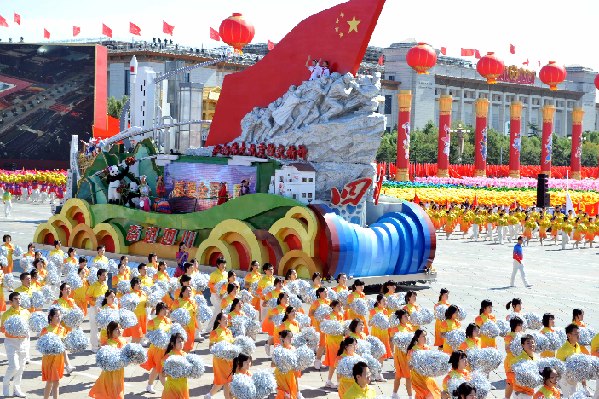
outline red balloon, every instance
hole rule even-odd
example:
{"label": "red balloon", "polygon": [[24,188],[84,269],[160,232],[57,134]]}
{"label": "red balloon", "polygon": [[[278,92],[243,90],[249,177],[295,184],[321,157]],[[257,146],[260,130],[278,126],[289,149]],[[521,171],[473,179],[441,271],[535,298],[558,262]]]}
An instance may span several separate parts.
{"label": "red balloon", "polygon": [[599,90],[599,74],[597,74],[597,76],[595,78],[594,82],[597,89]]}
{"label": "red balloon", "polygon": [[487,79],[487,84],[493,84],[497,83],[497,78],[504,73],[504,62],[495,56],[493,52],[489,52],[478,61],[476,69],[481,76]]}
{"label": "red balloon", "polygon": [[223,41],[233,47],[237,53],[241,53],[243,47],[252,41],[255,34],[255,30],[254,26],[245,20],[241,13],[233,13],[233,15],[228,18],[223,20],[219,28],[219,33]]}
{"label": "red balloon", "polygon": [[557,91],[557,85],[563,82],[567,76],[567,72],[563,66],[557,65],[555,61],[549,61],[549,63],[542,68],[539,73],[539,77],[542,82],[550,86],[550,90]]}
{"label": "red balloon", "polygon": [[407,64],[415,70],[419,74],[428,74],[428,70],[436,65],[437,57],[435,50],[429,45],[425,43],[419,43],[413,47],[407,52],[406,57]]}

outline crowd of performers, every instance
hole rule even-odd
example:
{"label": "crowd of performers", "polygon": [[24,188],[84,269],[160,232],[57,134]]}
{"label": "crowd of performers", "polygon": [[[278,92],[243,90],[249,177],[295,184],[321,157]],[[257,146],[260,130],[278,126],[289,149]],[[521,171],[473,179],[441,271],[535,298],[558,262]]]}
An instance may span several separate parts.
{"label": "crowd of performers", "polygon": [[[506,306],[507,317],[495,315],[492,301],[483,300],[475,317],[451,302],[449,290],[442,289],[433,310],[419,305],[417,292],[398,293],[395,281],[383,283],[381,293],[367,298],[364,282],[355,279],[349,287],[347,275],[339,274],[333,287],[324,286],[319,272],[309,281],[298,279],[296,271],[288,270],[283,277],[274,276],[274,266],[253,261],[248,274],[242,279],[220,257],[211,275],[200,272],[194,259],[184,264],[184,274],[177,278],[169,277],[165,263],[152,254],[136,267],[129,266],[126,255],[117,262],[107,259],[102,246],[90,262],[70,247],[65,254],[59,241],[45,259],[32,245],[23,252],[5,234],[0,251],[3,288],[10,292],[6,301],[0,297],[1,327],[9,366],[3,378],[3,395],[25,397],[19,383],[30,356],[30,338],[37,336],[36,348],[42,355],[41,378],[45,383],[44,398],[58,398],[61,378],[75,370],[68,357],[92,348],[101,374],[87,395],[93,398],[124,398],[124,367],[135,364],[148,371],[146,392],[156,393],[156,379],[162,384],[162,399],[189,398],[189,380],[200,378],[206,369],[202,359],[193,353],[199,346],[208,345],[212,356],[213,384],[205,399],[222,390],[226,399],[263,399],[275,393],[277,399],[302,399],[299,384],[303,372],[327,370],[324,388],[338,392],[340,399],[374,398],[376,394],[370,383],[386,381],[382,372],[384,362],[394,365],[393,399],[398,399],[402,380],[409,399],[484,398],[491,389],[489,374],[503,365],[506,376],[505,399],[580,397],[590,395],[586,382],[599,378],[599,337],[584,323],[584,311],[575,308],[571,325],[556,328],[554,315],[525,312],[522,301],[515,297]],[[266,333],[265,351],[272,361],[272,369],[252,369],[258,333]],[[17,279],[13,274],[13,259],[18,258],[23,269]],[[90,334],[80,329],[85,318],[89,320]],[[507,355],[497,349],[503,344]]]}
{"label": "crowd of performers", "polygon": [[60,199],[64,198],[65,190],[65,185],[43,182],[31,181],[26,181],[22,182],[0,182],[0,197],[4,195],[5,192],[9,194],[14,201],[27,201],[43,203],[56,199]]}
{"label": "crowd of performers", "polygon": [[537,240],[542,245],[551,241],[555,244],[560,240],[563,250],[569,243],[575,248],[592,246],[599,237],[599,219],[584,212],[576,214],[573,210],[566,211],[564,207],[558,208],[552,213],[533,207],[526,209],[518,206],[513,209],[502,209],[498,207],[484,206],[475,206],[468,204],[450,204],[446,206],[424,204],[425,209],[431,219],[436,231],[445,233],[448,240],[453,235],[461,233],[463,238],[475,240],[493,241],[500,244],[515,241],[520,234],[524,237],[526,246],[532,240]]}

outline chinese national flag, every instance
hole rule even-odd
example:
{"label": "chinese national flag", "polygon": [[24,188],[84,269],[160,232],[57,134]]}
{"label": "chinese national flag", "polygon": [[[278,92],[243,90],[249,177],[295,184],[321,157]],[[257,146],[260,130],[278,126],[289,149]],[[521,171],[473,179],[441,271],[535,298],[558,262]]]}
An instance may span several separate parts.
{"label": "chinese national flag", "polygon": [[5,18],[0,15],[0,26],[3,27],[7,27],[9,26]]}
{"label": "chinese national flag", "polygon": [[19,14],[15,13],[14,14],[14,22],[19,25],[20,25],[21,21],[21,18]]}
{"label": "chinese national flag", "polygon": [[511,44],[510,45],[510,52],[511,54],[515,54],[515,45]]}
{"label": "chinese national flag", "polygon": [[383,66],[384,64],[384,55],[381,55],[378,60],[378,64],[379,66]]}
{"label": "chinese national flag", "polygon": [[440,51],[442,55],[447,55],[447,51],[446,47],[441,47],[441,50]]}
{"label": "chinese national flag", "polygon": [[140,36],[141,35],[141,31],[140,27],[135,24],[131,22],[130,23],[130,32],[131,34]]}
{"label": "chinese national flag", "polygon": [[50,32],[46,29],[44,27],[44,38],[46,39],[50,39]]}
{"label": "chinese national flag", "polygon": [[164,21],[163,22],[163,32],[172,36],[175,26],[171,25],[170,25]]}
{"label": "chinese national flag", "polygon": [[211,27],[210,30],[210,37],[212,40],[219,41],[221,40],[220,36],[218,32],[219,31],[217,31]]}
{"label": "chinese national flag", "polygon": [[479,50],[475,50],[475,57],[476,59],[480,59],[481,57]]}
{"label": "chinese national flag", "polygon": [[[320,59],[329,61],[331,72],[356,74],[386,0],[350,0],[306,18],[291,30],[261,61],[242,71],[227,75],[224,79],[218,105],[206,144],[207,146],[231,142],[241,134],[241,119],[255,107],[265,107],[287,92],[292,84],[298,86],[310,78],[310,73],[306,66],[307,61]],[[285,73],[280,73],[282,62],[285,66]]]}
{"label": "chinese national flag", "polygon": [[102,24],[102,34],[109,37],[110,38],[112,38],[112,29],[107,26],[108,25]]}
{"label": "chinese national flag", "polygon": [[80,27],[76,26],[73,26],[73,37],[75,37],[79,35],[80,31]]}
{"label": "chinese national flag", "polygon": [[267,47],[269,51],[274,49],[275,47],[275,43],[269,40],[268,41]]}
{"label": "chinese national flag", "polygon": [[466,49],[462,48],[461,51],[461,55],[462,57],[473,56],[475,55],[475,50],[473,49]]}

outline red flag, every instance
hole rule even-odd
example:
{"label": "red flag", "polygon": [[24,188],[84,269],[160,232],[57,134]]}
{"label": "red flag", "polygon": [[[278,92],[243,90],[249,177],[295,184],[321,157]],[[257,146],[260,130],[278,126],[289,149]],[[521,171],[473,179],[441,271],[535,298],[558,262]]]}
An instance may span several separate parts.
{"label": "red flag", "polygon": [[19,25],[20,25],[21,21],[20,15],[16,13],[14,13],[14,22]]}
{"label": "red flag", "polygon": [[384,64],[384,55],[381,55],[378,60],[378,64],[379,66],[383,66]]}
{"label": "red flag", "polygon": [[268,41],[267,47],[269,51],[274,49],[275,47],[275,43],[269,40]]}
{"label": "red flag", "polygon": [[75,36],[79,35],[80,31],[80,27],[76,26],[73,26],[73,37],[77,37]]}
{"label": "red flag", "polygon": [[171,25],[170,25],[164,21],[163,22],[163,32],[172,36],[175,26]]}
{"label": "red flag", "polygon": [[462,48],[461,51],[461,56],[463,57],[470,56],[474,56],[475,52],[475,50],[473,49],[466,49]]}
{"label": "red flag", "polygon": [[480,59],[481,57],[479,50],[475,50],[475,57],[476,59]]}
{"label": "red flag", "polygon": [[112,38],[112,29],[107,26],[108,25],[102,24],[102,34],[109,37],[110,38]]}
{"label": "red flag", "polygon": [[50,39],[50,33],[45,27],[44,29],[44,38],[46,39]]}
{"label": "red flag", "polygon": [[515,54],[516,50],[515,49],[515,45],[511,44],[510,45],[510,52],[511,54]]}
{"label": "red flag", "polygon": [[141,31],[140,27],[135,24],[131,22],[130,23],[130,32],[131,34],[140,36],[141,35]]}
{"label": "red flag", "polygon": [[473,208],[474,207],[478,206],[478,201],[476,193],[473,201],[472,204]]}
{"label": "red flag", "polygon": [[7,27],[9,26],[5,18],[0,15],[0,26],[3,27]]}
{"label": "red flag", "polygon": [[420,200],[416,193],[415,194],[412,202],[416,204],[420,204]]}
{"label": "red flag", "polygon": [[524,65],[528,66],[529,64],[529,60],[527,59],[526,61],[521,64]]}
{"label": "red flag", "polygon": [[211,27],[210,30],[210,37],[212,40],[219,41],[221,40],[220,36],[218,32],[219,31],[217,31]]}
{"label": "red flag", "polygon": [[[386,0],[350,0],[306,18],[298,24],[259,62],[242,71],[227,75],[222,86],[218,107],[213,120],[206,145],[214,145],[232,141],[241,134],[241,119],[255,107],[265,107],[287,92],[291,85],[300,85],[309,78],[310,72],[306,67],[306,62],[315,59],[329,60],[331,72],[348,73],[357,73],[374,29]],[[277,73],[281,68],[281,63],[285,63],[285,73]]]}
{"label": "red flag", "polygon": [[440,51],[442,55],[447,55],[447,51],[446,47],[441,47],[441,50]]}

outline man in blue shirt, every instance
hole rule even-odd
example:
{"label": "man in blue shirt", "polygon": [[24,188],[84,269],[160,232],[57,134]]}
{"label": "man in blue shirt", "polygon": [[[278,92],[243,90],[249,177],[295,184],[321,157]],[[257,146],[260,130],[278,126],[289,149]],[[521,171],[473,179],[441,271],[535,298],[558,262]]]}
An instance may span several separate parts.
{"label": "man in blue shirt", "polygon": [[523,237],[519,236],[517,240],[517,244],[513,247],[513,269],[511,277],[511,282],[510,286],[515,288],[515,276],[519,271],[524,285],[528,288],[532,287],[527,281],[523,263],[523,248],[522,250]]}

